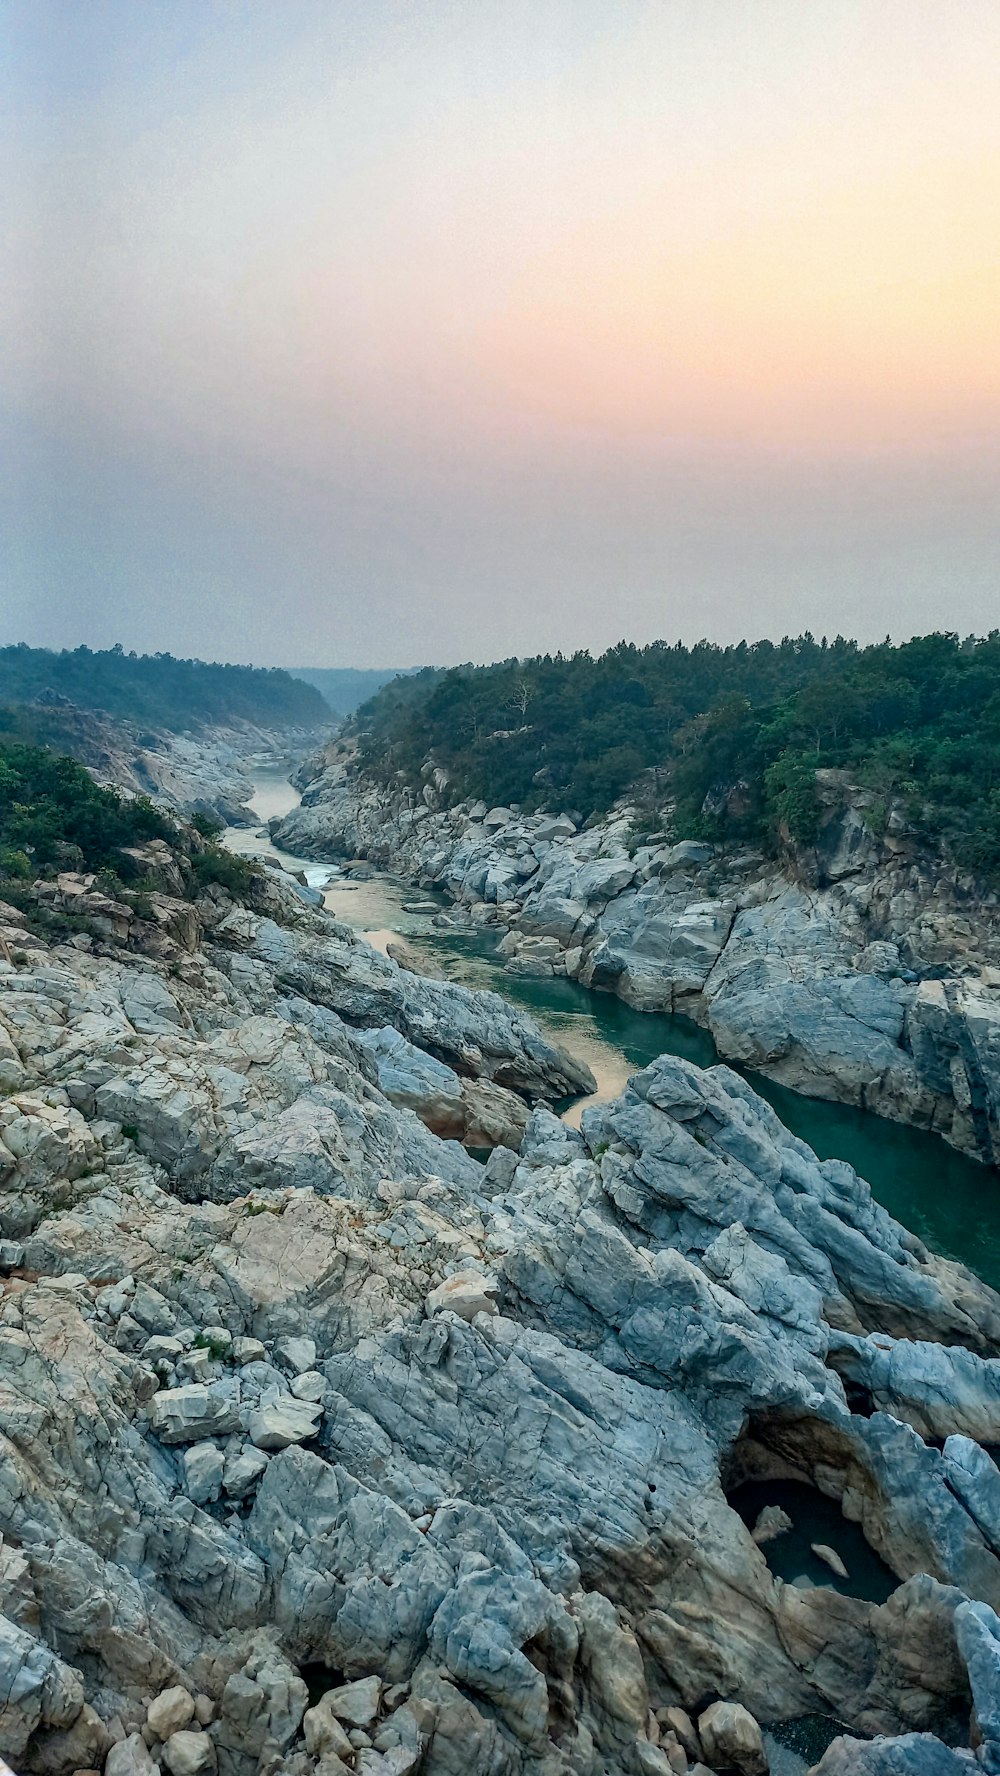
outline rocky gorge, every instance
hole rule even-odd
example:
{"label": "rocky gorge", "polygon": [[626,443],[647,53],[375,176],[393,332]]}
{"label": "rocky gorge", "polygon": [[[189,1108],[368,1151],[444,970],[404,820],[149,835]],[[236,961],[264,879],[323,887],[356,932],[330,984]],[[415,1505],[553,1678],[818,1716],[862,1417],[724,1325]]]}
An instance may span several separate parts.
{"label": "rocky gorge", "polygon": [[[193,901],[177,895],[166,847],[149,847],[161,887],[140,908],[112,903],[92,879],[64,874],[0,915],[0,1750],[18,1772],[254,1776],[636,1776],[781,1769],[780,1723],[818,1716],[828,1723],[822,1773],[1000,1771],[1000,1355],[1000,1296],[898,1226],[847,1164],[817,1160],[737,1073],[662,1057],[571,1130],[546,1105],[589,1088],[587,1073],[501,998],[411,974],[305,900],[293,879],[267,872],[242,901],[215,884]],[[781,1512],[745,1521],[738,1505],[748,1486],[796,1482],[859,1533],[886,1582],[868,1598],[849,1549],[823,1548],[827,1582],[778,1576]]]}
{"label": "rocky gorge", "polygon": [[254,772],[262,767],[289,771],[300,758],[323,741],[333,725],[317,727],[287,724],[279,728],[245,720],[194,726],[180,732],[111,716],[99,709],[82,707],[50,691],[44,699],[15,712],[28,719],[34,732],[52,750],[71,756],[87,767],[96,782],[124,791],[128,796],[148,796],[164,808],[189,817],[198,813],[235,826],[253,824],[257,818],[248,806],[254,794]]}
{"label": "rocky gorge", "polygon": [[303,804],[272,829],[279,843],[310,857],[367,859],[450,896],[455,924],[501,927],[510,972],[565,976],[616,993],[639,1009],[685,1013],[708,1026],[720,1055],[806,1094],[838,1100],[938,1133],[959,1149],[992,1166],[1000,1159],[1000,904],[994,893],[929,861],[912,842],[901,815],[892,811],[877,838],[864,794],[827,772],[828,816],[808,869],[793,870],[750,850],[722,852],[710,845],[636,833],[634,808],[626,803],[581,830],[571,814],[527,814],[520,809],[449,800],[447,780],[428,760],[420,789],[371,782],[358,771],[350,742],[339,741],[314,757],[298,775]]}

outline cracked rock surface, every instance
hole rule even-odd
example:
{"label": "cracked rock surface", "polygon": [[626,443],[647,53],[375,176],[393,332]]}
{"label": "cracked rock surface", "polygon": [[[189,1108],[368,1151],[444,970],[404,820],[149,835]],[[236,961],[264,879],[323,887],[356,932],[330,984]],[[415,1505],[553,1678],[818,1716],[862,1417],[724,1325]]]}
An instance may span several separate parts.
{"label": "cracked rock surface", "polygon": [[[252,911],[215,890],[195,908],[196,930],[146,954],[133,931],[64,939],[0,908],[0,1280],[0,1751],[21,1775],[194,1776],[640,1776],[766,1766],[768,1724],[816,1713],[841,1724],[825,1772],[1000,1772],[1000,1616],[1000,1297],[895,1224],[847,1164],[818,1161],[736,1074],[662,1057],[572,1131],[538,1101],[574,1089],[573,1064],[500,999],[413,977],[271,883]],[[728,1496],[746,1480],[795,1478],[837,1503],[896,1579],[885,1601],[781,1580]],[[390,1066],[454,1097],[447,1075],[517,1095],[522,1127],[482,1165],[387,1091]]]}

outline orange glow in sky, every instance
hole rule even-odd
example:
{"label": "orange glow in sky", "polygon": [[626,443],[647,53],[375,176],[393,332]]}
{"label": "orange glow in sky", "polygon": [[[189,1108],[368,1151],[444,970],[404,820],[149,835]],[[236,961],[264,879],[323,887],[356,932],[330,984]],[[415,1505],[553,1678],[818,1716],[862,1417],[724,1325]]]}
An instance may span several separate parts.
{"label": "orange glow in sky", "polygon": [[[302,642],[330,622],[340,657],[378,664],[385,624],[402,636],[400,658],[451,658],[678,632],[741,633],[756,630],[894,628],[946,608],[956,624],[984,628],[997,618],[1000,439],[1000,4],[995,0],[669,0],[283,0],[282,6],[11,0],[14,82],[0,122],[10,213],[1,219],[11,265],[0,323],[15,344],[0,397],[39,442],[37,508],[67,487],[66,508],[18,541],[10,581],[31,613],[52,577],[99,588],[115,628],[137,575],[148,588],[153,639],[163,605],[187,595],[200,623],[205,585],[226,588],[232,610],[257,597],[271,649],[276,589],[296,605]],[[328,612],[343,588],[364,588],[347,642]]]}

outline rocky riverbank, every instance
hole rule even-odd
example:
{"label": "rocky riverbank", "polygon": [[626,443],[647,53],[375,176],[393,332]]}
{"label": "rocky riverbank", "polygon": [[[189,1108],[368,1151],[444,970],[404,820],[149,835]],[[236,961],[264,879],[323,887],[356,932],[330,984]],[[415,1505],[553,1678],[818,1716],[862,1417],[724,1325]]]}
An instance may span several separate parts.
{"label": "rocky riverbank", "polygon": [[227,824],[252,825],[257,819],[249,805],[254,794],[254,776],[260,769],[290,772],[315,742],[313,731],[295,728],[274,730],[243,724],[237,727],[215,727],[194,735],[143,735],[126,768],[134,782],[126,784],[121,761],[115,761],[108,769],[107,782],[138,788],[163,805],[187,815],[200,811],[217,817]]}
{"label": "rocky riverbank", "polygon": [[83,763],[99,783],[137,795],[148,795],[165,808],[190,816],[198,812],[231,825],[252,825],[257,819],[248,805],[254,794],[254,772],[263,768],[289,772],[326,737],[327,730],[293,727],[269,728],[243,722],[228,726],[204,726],[185,734],[147,727],[79,707],[53,694],[45,703],[26,706],[25,712],[46,743]]}
{"label": "rocky riverbank", "polygon": [[[85,879],[65,877],[0,915],[0,1749],[20,1773],[199,1776],[668,1776],[711,1769],[761,1776],[769,1759],[760,1724],[826,1714],[866,1741],[837,1740],[819,1767],[827,1773],[1000,1770],[1000,1476],[986,1448],[1000,1442],[1000,1297],[901,1230],[846,1164],[817,1161],[736,1074],[663,1057],[574,1132],[532,1102],[583,1088],[578,1068],[501,999],[407,974],[269,875],[242,905],[216,884],[194,902],[171,897],[163,858],[163,888],[139,907],[115,906]],[[747,1481],[794,1477],[841,1507],[899,1582],[885,1603],[868,1601],[850,1575],[818,1587],[782,1582],[728,1496]],[[473,1086],[523,1108],[485,1168],[430,1127]]]}
{"label": "rocky riverbank", "polygon": [[365,783],[343,742],[315,758],[300,774],[303,805],[274,828],[277,841],[298,853],[322,858],[365,857],[453,898],[455,922],[506,927],[503,945],[511,972],[560,973],[617,993],[641,1010],[682,1011],[709,1026],[721,1054],[809,1095],[831,1098],[939,1133],[958,1148],[991,1165],[1000,1161],[1000,908],[997,898],[920,857],[897,819],[877,840],[865,822],[864,797],[844,803],[844,785],[830,784],[831,813],[811,867],[812,881],[794,878],[757,853],[723,854],[704,844],[641,840],[628,807],[581,832],[566,814],[526,816],[515,809],[466,803],[444,808],[447,785],[429,768],[421,794]]}

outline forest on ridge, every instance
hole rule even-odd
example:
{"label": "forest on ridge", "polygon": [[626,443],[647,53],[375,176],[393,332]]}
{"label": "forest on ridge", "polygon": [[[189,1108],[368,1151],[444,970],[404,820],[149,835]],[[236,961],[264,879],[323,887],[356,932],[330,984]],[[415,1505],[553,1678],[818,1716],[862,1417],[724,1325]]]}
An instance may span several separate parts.
{"label": "forest on ridge", "polygon": [[32,704],[53,696],[121,720],[161,727],[177,732],[236,721],[260,725],[320,727],[330,724],[332,714],[320,691],[285,670],[179,659],[166,652],[144,655],[126,651],[120,646],[98,651],[83,646],[58,652],[20,644],[0,648],[0,706]]}
{"label": "forest on ridge", "polygon": [[871,821],[877,826],[900,799],[917,831],[946,845],[960,867],[976,872],[1000,873],[1000,630],[979,639],[945,632],[865,646],[839,636],[831,642],[809,635],[728,645],[619,644],[598,657],[583,652],[424,672],[392,682],[360,709],[355,721],[363,770],[386,783],[400,776],[416,785],[428,757],[447,772],[451,797],[571,809],[582,818],[601,813],[634,786],[641,821],[656,825],[661,806],[671,803],[675,830],[685,836],[775,843],[781,836],[807,846],[815,837],[821,813],[816,771],[837,767],[871,792]]}

